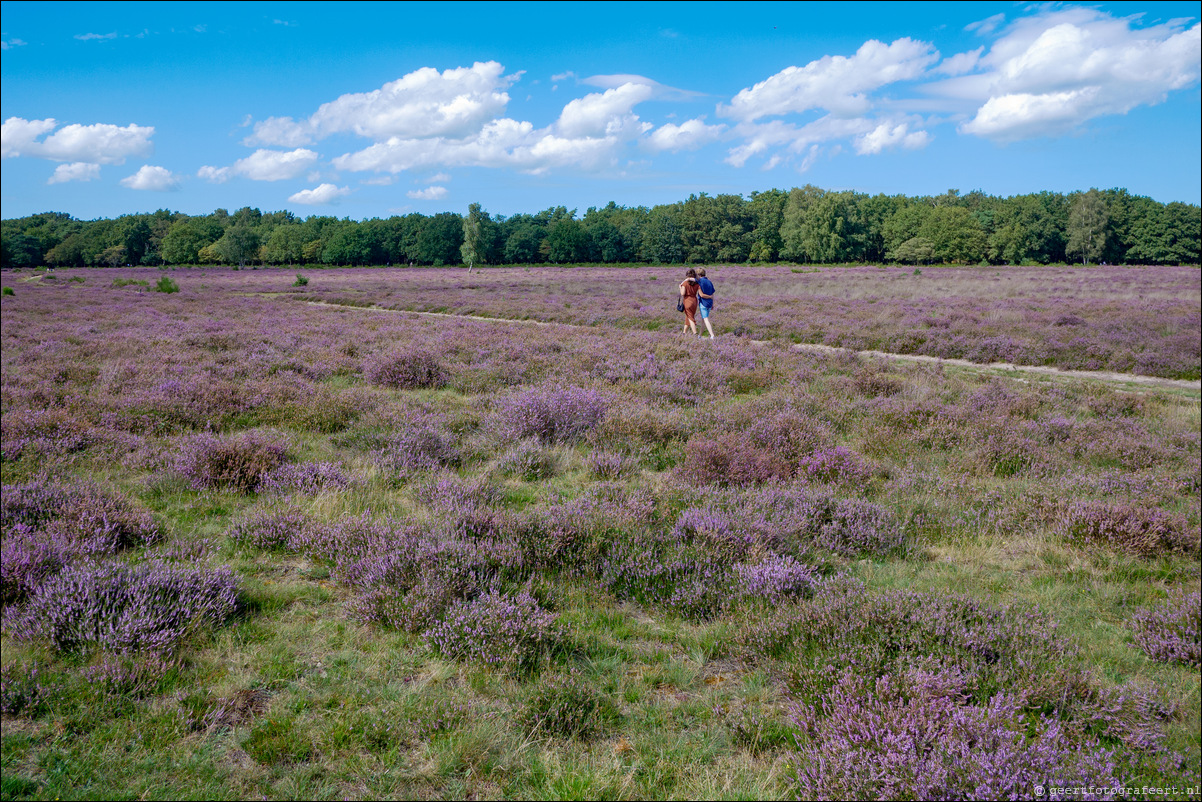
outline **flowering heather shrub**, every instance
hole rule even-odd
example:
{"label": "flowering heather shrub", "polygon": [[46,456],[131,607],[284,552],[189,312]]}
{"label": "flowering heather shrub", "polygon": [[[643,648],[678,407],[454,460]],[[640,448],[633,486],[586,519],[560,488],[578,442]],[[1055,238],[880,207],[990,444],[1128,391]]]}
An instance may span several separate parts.
{"label": "flowering heather shrub", "polygon": [[818,799],[1034,799],[1034,789],[1080,786],[1106,789],[1120,784],[1113,754],[1091,739],[1075,740],[1058,721],[1047,719],[1030,720],[1022,694],[997,693],[981,706],[969,704],[965,680],[960,672],[911,670],[870,680],[847,669],[817,705],[798,705],[792,713],[800,734],[800,747],[795,756],[799,797]]}
{"label": "flowering heather shrub", "polygon": [[57,651],[74,652],[99,647],[121,653],[144,651],[168,655],[178,644],[197,629],[222,623],[235,611],[239,578],[229,569],[194,569],[148,564],[133,567],[110,563],[70,566],[38,587],[21,610],[5,620],[12,635],[22,640],[47,638]]}
{"label": "flowering heather shrub", "polygon": [[93,444],[96,438],[89,424],[61,409],[22,409],[5,413],[0,421],[0,459],[7,461],[17,460],[24,454],[61,455],[83,451]]}
{"label": "flowering heather shrub", "polygon": [[598,580],[619,598],[663,606],[693,618],[705,619],[721,613],[732,600],[731,582],[733,565],[748,553],[752,541],[733,530],[728,519],[722,513],[693,510],[684,511],[673,530],[665,531],[657,527],[620,534],[607,544],[596,564]]}
{"label": "flowering heather shrub", "polygon": [[480,585],[460,572],[435,570],[422,574],[414,583],[388,584],[370,589],[353,603],[352,612],[359,621],[418,634],[438,625],[455,602],[476,596]]}
{"label": "flowering heather shrub", "polygon": [[816,482],[839,482],[856,485],[863,485],[873,476],[873,468],[867,464],[862,456],[842,446],[817,450],[801,458],[798,468],[798,475]]}
{"label": "flowering heather shrub", "polygon": [[461,458],[452,435],[444,429],[429,423],[420,423],[415,425],[403,427],[389,439],[386,445],[375,453],[376,462],[387,470],[395,471],[403,478],[416,472],[457,465]]}
{"label": "flowering heather shrub", "polygon": [[842,575],[817,583],[813,596],[777,610],[765,619],[754,620],[739,639],[754,652],[780,658],[795,654],[800,660],[793,667],[792,685],[811,702],[821,696],[838,675],[830,673],[849,666],[865,676],[902,672],[919,660],[961,669],[968,680],[967,690],[980,702],[1002,689],[1023,686],[1034,704],[1060,702],[1068,688],[1082,683],[1069,661],[1076,651],[1058,632],[1055,622],[1037,610],[1016,606],[995,607],[965,596],[903,591],[869,592],[863,583]]}
{"label": "flowering heather shrub", "polygon": [[330,462],[307,462],[296,464],[283,464],[263,474],[259,490],[269,492],[289,492],[294,491],[309,494],[330,490],[344,490],[352,484],[352,480],[338,464]]}
{"label": "flowering heather shrub", "polygon": [[686,447],[685,458],[676,470],[682,481],[735,486],[766,483],[773,480],[786,479],[793,475],[794,467],[773,451],[755,446],[745,435],[728,433],[714,436],[708,434],[691,437]]}
{"label": "flowering heather shrub", "polygon": [[1091,687],[1074,698],[1066,699],[1063,718],[1071,721],[1090,737],[1096,737],[1105,743],[1120,744],[1136,752],[1156,754],[1162,758],[1170,757],[1163,749],[1166,736],[1163,723],[1180,715],[1176,704],[1166,700],[1162,691],[1155,686],[1136,681],[1130,681],[1120,686]]}
{"label": "flowering heather shrub", "polygon": [[296,551],[301,543],[305,542],[305,532],[316,526],[315,522],[298,509],[287,507],[282,509],[274,508],[252,512],[236,521],[230,529],[230,538],[236,543],[262,549],[279,549]]}
{"label": "flowering heather shrub", "polygon": [[27,532],[40,531],[48,533],[51,539],[70,544],[80,553],[112,553],[119,549],[157,541],[161,536],[160,528],[149,511],[136,505],[121,495],[106,491],[94,482],[86,481],[65,483],[43,477],[22,485],[4,486],[0,508],[0,527],[6,533],[20,526]]}
{"label": "flowering heather shrub", "polygon": [[593,450],[586,455],[584,461],[585,467],[588,473],[592,478],[604,480],[616,480],[629,475],[637,470],[639,460],[620,453],[600,450]]}
{"label": "flowering heather shrub", "polygon": [[83,669],[82,675],[88,684],[109,694],[138,698],[143,698],[154,692],[165,675],[177,668],[177,661],[153,654],[148,657],[114,656],[107,656],[97,665]]}
{"label": "flowering heather shrub", "polygon": [[1003,421],[979,431],[976,438],[977,444],[976,455],[982,467],[992,475],[1004,477],[1016,475],[1031,467],[1040,454],[1040,445],[1014,423]]}
{"label": "flowering heather shrub", "polygon": [[757,563],[739,563],[734,566],[733,591],[740,599],[760,599],[775,606],[786,599],[810,595],[819,580],[817,572],[810,566],[804,565],[790,556],[769,555]]}
{"label": "flowering heather shrub", "polygon": [[1179,590],[1170,594],[1165,601],[1151,608],[1140,609],[1128,622],[1136,642],[1149,658],[1162,662],[1177,662],[1198,667],[1202,658],[1202,595]]}
{"label": "flowering heather shrub", "polygon": [[47,578],[57,573],[70,561],[72,556],[62,544],[48,541],[43,534],[23,530],[22,525],[5,535],[0,552],[0,584],[3,593],[2,600],[4,605],[23,600]]}
{"label": "flowering heather shrub", "polygon": [[597,390],[580,387],[555,388],[549,387],[535,387],[498,400],[494,406],[497,428],[520,438],[535,437],[544,442],[574,442],[602,422],[609,407],[609,399]]}
{"label": "flowering heather shrub", "polygon": [[46,579],[80,557],[108,554],[136,545],[153,543],[161,539],[161,532],[151,513],[134,505],[122,496],[110,493],[92,482],[62,483],[42,478],[23,485],[4,486],[1,520],[3,533],[2,558],[0,562],[0,582],[3,604],[21,601]]}
{"label": "flowering heather shrub", "polygon": [[228,438],[220,438],[206,434],[190,437],[176,459],[175,468],[190,480],[193,489],[227,488],[246,493],[255,492],[263,481],[264,475],[283,464],[286,456],[286,447],[256,434],[251,433]]}
{"label": "flowering heather shrub", "polygon": [[803,554],[812,546],[823,525],[829,521],[829,513],[833,500],[828,496],[803,484],[769,486],[742,497],[736,503],[736,516],[754,535],[757,540],[768,548],[781,553]]}
{"label": "flowering heather shrub", "polygon": [[0,713],[13,716],[22,715],[35,716],[43,712],[62,692],[61,683],[44,676],[42,669],[37,663],[30,665],[12,663],[4,666],[0,679]]}
{"label": "flowering heather shrub", "polygon": [[671,539],[679,544],[687,546],[697,546],[726,561],[732,563],[745,557],[754,542],[752,538],[735,530],[730,519],[722,512],[708,509],[688,508],[681,513],[671,533]]}
{"label": "flowering heather shrub", "polygon": [[526,589],[509,596],[494,588],[471,602],[457,602],[448,610],[445,620],[425,630],[423,637],[428,646],[447,656],[504,668],[519,673],[532,673],[550,654],[563,646],[568,634],[556,615],[543,609]]}
{"label": "flowering heather shrub", "polygon": [[590,444],[625,451],[638,451],[645,447],[663,446],[672,443],[685,441],[696,424],[683,411],[673,407],[653,406],[626,398],[618,401],[612,406],[609,413],[589,435]]}
{"label": "flowering heather shrub", "polygon": [[827,424],[800,410],[789,409],[779,413],[753,404],[748,411],[752,418],[746,422],[746,429],[751,442],[755,447],[765,449],[775,454],[788,463],[795,463],[807,455],[833,445],[834,434]]}
{"label": "flowering heather shrub", "polygon": [[537,481],[555,476],[557,464],[556,455],[547,449],[536,439],[527,439],[519,442],[503,454],[498,462],[497,469],[503,474],[520,477],[528,481]]}
{"label": "flowering heather shrub", "polygon": [[417,489],[416,495],[419,501],[433,508],[443,510],[468,510],[476,508],[493,506],[500,501],[500,492],[498,487],[482,478],[474,479],[465,479],[449,472],[441,472],[421,484]]}
{"label": "flowering heather shrub", "polygon": [[1197,535],[1189,533],[1183,517],[1152,508],[1127,504],[1110,504],[1105,502],[1084,500],[1071,502],[1060,514],[1053,530],[1057,535],[1071,542],[1102,545],[1148,557],[1168,551],[1189,553],[1198,551]]}
{"label": "flowering heather shrub", "polygon": [[541,683],[517,716],[517,722],[532,737],[550,736],[589,741],[603,734],[607,729],[621,721],[622,715],[610,699],[575,676],[557,677]]}
{"label": "flowering heather shrub", "polygon": [[822,526],[815,543],[821,547],[845,556],[854,556],[862,554],[883,554],[903,546],[906,540],[896,517],[879,505],[855,499],[841,499],[835,501],[829,511],[829,520]]}
{"label": "flowering heather shrub", "polygon": [[903,383],[895,377],[889,375],[881,364],[873,363],[855,372],[852,381],[853,388],[861,395],[872,397],[889,396],[899,393],[903,388]]}
{"label": "flowering heather shrub", "polygon": [[416,348],[407,350],[400,350],[379,355],[367,361],[364,366],[364,374],[369,382],[382,386],[406,390],[419,389],[437,389],[446,385],[449,377],[448,373],[432,352],[423,349]]}

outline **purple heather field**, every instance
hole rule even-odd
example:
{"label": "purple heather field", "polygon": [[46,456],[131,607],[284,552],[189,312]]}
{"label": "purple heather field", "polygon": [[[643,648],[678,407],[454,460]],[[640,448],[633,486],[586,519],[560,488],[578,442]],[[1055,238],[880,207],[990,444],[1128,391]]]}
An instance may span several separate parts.
{"label": "purple heather field", "polygon": [[[104,722],[135,721],[162,754],[205,740],[194,768],[155,782],[165,797],[214,768],[233,796],[289,796],[303,766],[324,765],[331,796],[546,796],[547,754],[598,773],[585,795],[657,799],[691,793],[654,767],[665,760],[742,777],[732,795],[784,798],[1039,799],[1034,788],[1061,789],[1041,798],[1118,798],[1126,785],[1199,785],[1199,421],[1198,393],[1126,392],[1092,379],[1024,381],[932,365],[790,349],[792,342],[1196,380],[1202,372],[1199,270],[1191,268],[715,268],[717,340],[680,337],[674,296],[683,268],[325,269],[297,270],[141,269],[4,272],[0,369],[3,560],[3,717],[34,757],[66,726],[88,748],[109,749]],[[486,725],[492,755],[408,785],[372,761],[416,766],[481,737]],[[355,659],[379,646],[408,667],[401,698],[373,688],[396,677],[354,673]],[[380,715],[355,734],[338,728],[335,696]],[[301,639],[318,667],[278,670],[286,638]],[[95,768],[90,794],[118,790]],[[295,612],[304,625],[270,640]],[[233,749],[255,769],[231,770]],[[541,326],[460,316],[571,324]]]}

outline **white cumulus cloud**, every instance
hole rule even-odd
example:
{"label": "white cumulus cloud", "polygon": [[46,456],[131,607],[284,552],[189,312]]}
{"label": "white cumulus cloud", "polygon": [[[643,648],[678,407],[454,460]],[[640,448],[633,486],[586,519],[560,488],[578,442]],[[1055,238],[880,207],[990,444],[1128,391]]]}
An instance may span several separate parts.
{"label": "white cumulus cloud", "polygon": [[153,146],[150,140],[156,130],[151,126],[99,124],[86,125],[68,124],[42,139],[38,138],[59,126],[53,118],[42,120],[27,120],[13,116],[5,121],[0,128],[0,153],[6,158],[25,156],[64,162],[84,162],[96,164],[121,164],[131,156],[143,157],[152,154]]}
{"label": "white cumulus cloud", "polygon": [[876,40],[866,41],[853,56],[825,56],[802,67],[790,66],[765,80],[740,91],[727,106],[719,106],[719,113],[747,123],[763,117],[805,112],[812,109],[823,109],[845,116],[864,114],[872,105],[864,93],[892,83],[919,78],[939,56],[933,45],[905,37],[888,45]]}
{"label": "white cumulus cloud", "polygon": [[433,68],[421,68],[370,92],[347,94],[321,106],[309,118],[299,121],[286,117],[273,117],[256,124],[248,144],[297,146],[340,132],[350,132],[373,139],[440,136],[461,137],[477,132],[488,122],[504,111],[510,97],[505,91],[518,77],[503,75],[504,67],[494,60],[439,72]]}
{"label": "white cumulus cloud", "polygon": [[143,165],[136,173],[121,180],[121,185],[134,190],[161,191],[169,191],[177,189],[179,184],[179,178],[162,166]]}
{"label": "white cumulus cloud", "polygon": [[106,34],[88,33],[75,35],[74,38],[81,41],[102,40],[107,40],[114,39],[118,36],[116,32],[111,32]]}
{"label": "white cumulus cloud", "polygon": [[197,173],[198,177],[214,183],[225,183],[231,176],[231,170],[227,167],[217,167],[205,165],[201,167]]}
{"label": "white cumulus cloud", "polygon": [[314,188],[303,190],[288,197],[289,202],[306,205],[324,205],[329,204],[351,192],[350,187],[339,187],[331,183],[324,183]]}
{"label": "white cumulus cloud", "polygon": [[435,200],[440,199],[446,196],[448,192],[447,188],[443,186],[433,185],[421,190],[408,191],[406,194],[409,198],[421,200]]}
{"label": "white cumulus cloud", "polygon": [[621,136],[636,136],[650,128],[650,124],[640,122],[632,110],[635,105],[648,99],[654,94],[654,88],[644,84],[626,83],[618,87],[570,101],[564,108],[557,123],[559,133],[568,138],[591,137],[612,135]]}
{"label": "white cumulus cloud", "polygon": [[694,150],[719,138],[726,127],[725,125],[707,125],[700,119],[691,119],[680,124],[666,123],[651,133],[647,140],[646,146],[651,150],[664,151]]}
{"label": "white cumulus cloud", "polygon": [[857,136],[854,140],[854,146],[857,153],[862,154],[876,154],[888,149],[899,147],[907,149],[917,149],[923,147],[929,143],[931,138],[926,130],[910,131],[907,123],[903,122],[897,124],[883,123],[866,133]]}
{"label": "white cumulus cloud", "polygon": [[1162,103],[1170,92],[1197,85],[1202,69],[1202,24],[1187,28],[1179,21],[1133,29],[1134,18],[1116,18],[1096,9],[1071,7],[1019,19],[1007,28],[975,65],[975,73],[938,82],[929,87],[930,92],[976,104],[974,115],[957,129],[962,133],[988,137],[1002,141],[1064,134],[1097,117],[1124,114],[1138,106]]}
{"label": "white cumulus cloud", "polygon": [[282,151],[259,149],[249,156],[239,160],[229,167],[202,166],[198,172],[200,177],[214,183],[223,183],[232,177],[239,176],[258,181],[277,181],[295,178],[303,174],[315,164],[319,157],[315,151],[301,148],[290,151]]}
{"label": "white cumulus cloud", "polygon": [[53,174],[47,183],[52,184],[76,181],[91,181],[99,178],[100,165],[83,162],[74,162],[76,163],[61,164],[57,166]]}

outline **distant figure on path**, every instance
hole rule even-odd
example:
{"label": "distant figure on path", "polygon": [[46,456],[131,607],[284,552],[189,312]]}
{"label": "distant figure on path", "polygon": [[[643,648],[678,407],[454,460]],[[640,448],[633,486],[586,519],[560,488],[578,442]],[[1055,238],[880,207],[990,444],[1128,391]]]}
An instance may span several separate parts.
{"label": "distant figure on path", "polygon": [[704,268],[697,269],[699,292],[699,313],[712,340],[715,336],[709,319],[713,306],[713,296],[715,288],[711,280],[706,277],[706,272]]}
{"label": "distant figure on path", "polygon": [[698,307],[698,299],[699,287],[696,270],[690,268],[686,274],[686,278],[679,284],[680,300],[686,320],[682,334],[690,332],[697,336],[695,317]]}

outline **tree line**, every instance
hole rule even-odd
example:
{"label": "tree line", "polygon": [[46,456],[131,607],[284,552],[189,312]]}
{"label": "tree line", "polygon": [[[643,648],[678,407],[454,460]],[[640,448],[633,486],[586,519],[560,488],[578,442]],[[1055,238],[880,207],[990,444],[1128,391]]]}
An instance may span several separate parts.
{"label": "tree line", "polygon": [[808,185],[787,191],[776,189],[744,195],[696,193],[684,201],[647,207],[606,206],[589,208],[583,216],[560,205],[532,214],[493,217],[475,203],[462,215],[448,212],[355,220],[315,215],[302,219],[287,211],[265,213],[251,207],[196,216],[166,210],[86,221],[59,212],[2,220],[0,264],[6,267],[232,264],[301,265],[397,265],[643,263],[1006,264],[1108,263],[1113,264],[1199,264],[1202,235],[1202,207],[1176,202],[1165,204],[1118,189],[1068,193],[1044,192],[1000,198],[977,191],[917,197],[826,190]]}

